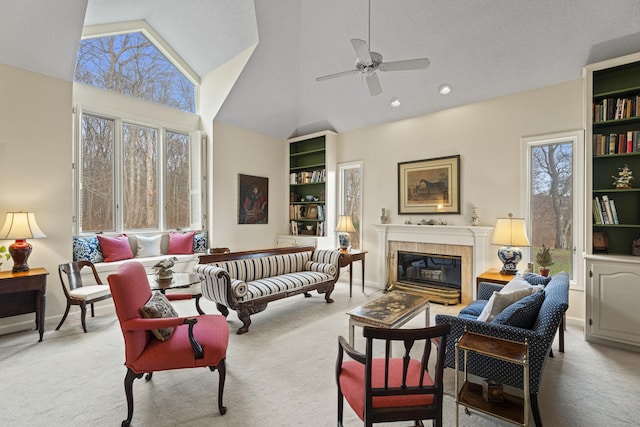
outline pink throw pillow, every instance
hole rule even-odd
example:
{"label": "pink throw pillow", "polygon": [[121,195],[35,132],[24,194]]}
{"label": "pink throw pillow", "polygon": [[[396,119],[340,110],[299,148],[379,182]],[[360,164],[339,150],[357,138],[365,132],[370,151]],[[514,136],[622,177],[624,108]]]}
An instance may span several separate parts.
{"label": "pink throw pillow", "polygon": [[195,232],[180,233],[178,232],[169,232],[169,239],[168,254],[193,254],[193,244]]}
{"label": "pink throw pillow", "polygon": [[134,257],[126,234],[123,234],[118,237],[112,237],[97,235],[104,258],[104,262],[111,262],[121,260],[130,259]]}

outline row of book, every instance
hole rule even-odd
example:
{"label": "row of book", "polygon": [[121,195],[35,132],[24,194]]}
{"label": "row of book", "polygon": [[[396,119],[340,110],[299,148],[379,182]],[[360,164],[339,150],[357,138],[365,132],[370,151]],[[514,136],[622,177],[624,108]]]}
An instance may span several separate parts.
{"label": "row of book", "polygon": [[290,174],[290,184],[320,183],[324,183],[326,179],[326,169],[321,170],[305,171]]}
{"label": "row of book", "polygon": [[624,154],[622,153],[640,152],[640,130],[630,131],[619,134],[615,133],[611,133],[607,135],[603,134],[593,134],[593,155]]}
{"label": "row of book", "polygon": [[595,197],[593,201],[593,208],[594,224],[619,224],[619,222],[614,200],[609,199],[607,195],[603,195],[600,197]]}
{"label": "row of book", "polygon": [[319,204],[302,205],[298,205],[290,204],[290,220],[307,219],[316,219],[320,221],[324,221],[324,206]]}
{"label": "row of book", "polygon": [[295,221],[291,220],[290,223],[290,231],[291,235],[313,235],[322,237],[326,236],[326,231],[325,222],[319,222],[314,226],[307,223]]}
{"label": "row of book", "polygon": [[606,98],[593,103],[593,122],[595,123],[613,120],[616,120],[640,116],[640,93],[639,95],[622,98]]}

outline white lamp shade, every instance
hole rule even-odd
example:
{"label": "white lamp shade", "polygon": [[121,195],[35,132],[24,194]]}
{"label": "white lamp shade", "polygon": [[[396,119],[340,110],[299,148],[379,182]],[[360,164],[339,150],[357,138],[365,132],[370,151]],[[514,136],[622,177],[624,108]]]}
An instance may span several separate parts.
{"label": "white lamp shade", "polygon": [[525,247],[531,246],[530,242],[528,238],[524,218],[515,218],[511,217],[505,218],[497,218],[492,240],[492,244],[498,245],[502,245],[510,247],[514,246]]}
{"label": "white lamp shade", "polygon": [[340,232],[347,233],[351,233],[356,232],[356,229],[354,228],[351,215],[341,215],[340,214],[338,223],[335,231]]}
{"label": "white lamp shade", "polygon": [[0,238],[5,239],[12,239],[19,240],[35,238],[41,238],[46,237],[37,224],[34,213],[28,212],[8,212],[4,226],[0,231]]}

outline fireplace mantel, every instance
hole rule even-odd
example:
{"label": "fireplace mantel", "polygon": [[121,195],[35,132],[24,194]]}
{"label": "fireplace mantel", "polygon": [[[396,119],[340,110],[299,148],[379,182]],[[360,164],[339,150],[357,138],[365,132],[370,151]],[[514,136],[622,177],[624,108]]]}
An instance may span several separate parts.
{"label": "fireplace mantel", "polygon": [[[490,237],[494,227],[470,226],[426,225],[386,224],[373,224],[378,234],[378,277],[387,279],[387,262],[389,241],[437,244],[456,246],[466,246],[472,248],[472,278],[476,277],[487,269],[490,264]],[[475,288],[471,283],[466,285],[471,287],[473,295],[467,295],[468,298],[476,299]]]}

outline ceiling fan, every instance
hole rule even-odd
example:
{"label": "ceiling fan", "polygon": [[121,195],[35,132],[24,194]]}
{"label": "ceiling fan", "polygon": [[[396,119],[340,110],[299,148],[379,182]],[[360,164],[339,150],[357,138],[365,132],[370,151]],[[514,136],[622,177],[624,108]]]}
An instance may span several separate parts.
{"label": "ceiling fan", "polygon": [[[366,41],[356,38],[352,38],[351,43],[356,53],[357,57],[354,69],[333,74],[317,77],[315,81],[322,81],[344,76],[355,74],[360,74],[365,78],[371,97],[382,93],[382,89],[376,71],[395,71],[425,69],[429,66],[430,62],[428,58],[422,58],[385,62],[383,61],[383,57],[380,53],[371,51]],[[369,0],[369,41],[370,39],[370,2]]]}

